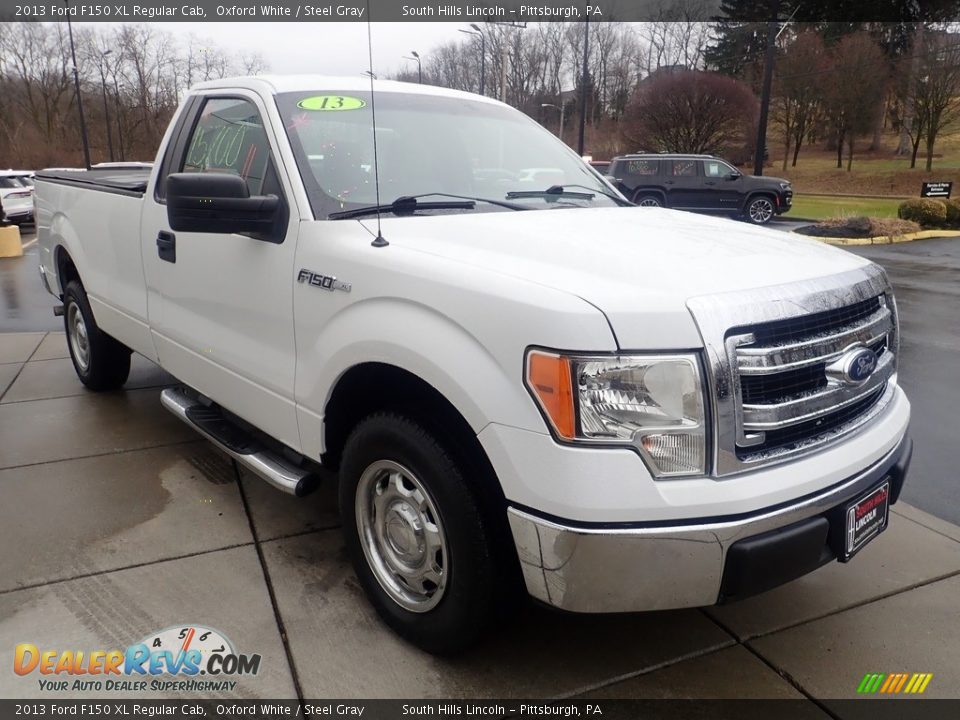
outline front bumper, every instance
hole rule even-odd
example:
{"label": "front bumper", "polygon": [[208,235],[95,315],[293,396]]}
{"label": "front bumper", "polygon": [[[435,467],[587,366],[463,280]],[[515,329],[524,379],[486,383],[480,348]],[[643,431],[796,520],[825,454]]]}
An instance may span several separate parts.
{"label": "front bumper", "polygon": [[793,194],[792,191],[787,191],[778,195],[778,199],[776,211],[776,214],[782,214],[788,212],[792,207]]}
{"label": "front bumper", "polygon": [[906,434],[897,446],[869,468],[827,489],[792,502],[745,515],[674,523],[624,524],[571,526],[512,507],[507,512],[528,592],[537,599],[564,610],[588,613],[643,611],[711,605],[764,591],[800,576],[837,557],[838,509],[885,478],[891,481],[891,505],[898,500],[912,454],[912,442]]}

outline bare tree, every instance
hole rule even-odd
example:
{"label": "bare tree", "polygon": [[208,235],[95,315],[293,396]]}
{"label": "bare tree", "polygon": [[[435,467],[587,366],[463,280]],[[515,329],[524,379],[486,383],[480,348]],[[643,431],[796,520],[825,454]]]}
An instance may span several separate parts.
{"label": "bare tree", "polygon": [[[920,60],[920,70],[914,83],[913,102],[915,122],[921,127],[914,133],[918,140],[921,131],[925,139],[926,159],[926,170],[931,171],[936,141],[944,135],[958,131],[956,126],[960,119],[960,38],[956,34],[944,32],[926,32],[924,46],[919,50]],[[917,150],[914,144],[911,168],[915,165]]]}
{"label": "bare tree", "polygon": [[651,8],[651,21],[640,23],[639,35],[647,47],[645,67],[647,75],[662,67],[678,66],[690,69],[699,69],[703,67],[705,52],[710,40],[710,25],[705,21],[709,16],[710,4],[702,0],[660,0]]}
{"label": "bare tree", "polygon": [[872,130],[873,112],[885,92],[886,77],[881,74],[887,65],[882,51],[875,41],[864,31],[843,36],[830,55],[830,65],[824,69],[807,71],[828,77],[830,81],[822,83],[824,90],[824,106],[837,138],[837,168],[843,167],[843,145],[847,144],[847,170],[851,171],[856,138]]}
{"label": "bare tree", "polygon": [[743,140],[756,115],[758,103],[751,90],[744,84],[732,78],[718,74],[699,71],[681,71],[661,74],[644,82],[634,95],[625,122],[625,135],[634,144],[650,151],[701,153],[718,153]]}
{"label": "bare tree", "polygon": [[796,166],[801,147],[817,116],[823,96],[821,71],[824,66],[825,49],[819,35],[809,30],[797,34],[777,63],[771,119],[782,131],[784,139],[783,169],[786,170],[791,148],[793,149],[792,166]]}
{"label": "bare tree", "polygon": [[[211,42],[188,36],[184,41],[156,25],[126,25],[74,28],[79,75],[92,151],[96,158],[108,158],[107,116],[117,158],[151,159],[182,92],[196,82],[237,72],[257,73],[265,69],[265,61],[255,53],[234,59]],[[72,64],[64,23],[0,23],[0,87],[9,112],[0,113],[0,154],[12,166],[33,167],[79,163],[80,142]]]}

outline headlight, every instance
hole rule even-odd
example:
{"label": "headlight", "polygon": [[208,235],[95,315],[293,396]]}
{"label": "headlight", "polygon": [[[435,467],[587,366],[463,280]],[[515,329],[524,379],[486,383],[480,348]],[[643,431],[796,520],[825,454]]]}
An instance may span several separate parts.
{"label": "headlight", "polygon": [[791,183],[789,182],[780,182],[779,185],[783,190],[787,190],[791,188]]}
{"label": "headlight", "polygon": [[526,382],[556,434],[564,440],[596,444],[632,445],[644,456],[651,471],[658,477],[706,474],[706,439],[704,403],[700,369],[696,356],[684,354],[620,356],[609,357],[565,355],[533,350],[527,356]]}

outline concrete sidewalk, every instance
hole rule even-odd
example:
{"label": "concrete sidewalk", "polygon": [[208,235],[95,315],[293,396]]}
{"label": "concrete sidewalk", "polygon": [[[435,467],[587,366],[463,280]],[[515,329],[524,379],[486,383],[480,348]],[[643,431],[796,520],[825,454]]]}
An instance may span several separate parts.
{"label": "concrete sidewalk", "polygon": [[924,697],[960,697],[960,529],[901,503],[895,506],[890,528],[848,565],[832,564],[792,584],[735,605],[710,609],[614,616],[574,616],[528,606],[516,622],[469,655],[450,661],[427,656],[402,642],[382,624],[364,598],[342,552],[332,481],[304,501],[287,496],[244,474],[159,406],[159,388],[172,379],[138,355],[126,390],[101,396],[87,392],[75,378],[61,333],[0,334],[0,698],[59,697],[39,688],[37,673],[22,677],[11,672],[15,645],[29,641],[42,649],[105,650],[124,648],[169,627],[206,626],[222,631],[238,652],[262,654],[261,673],[240,680],[237,688],[202,696],[250,698],[393,697],[808,698],[812,715],[826,717],[821,700],[854,697],[865,673],[934,673]]}

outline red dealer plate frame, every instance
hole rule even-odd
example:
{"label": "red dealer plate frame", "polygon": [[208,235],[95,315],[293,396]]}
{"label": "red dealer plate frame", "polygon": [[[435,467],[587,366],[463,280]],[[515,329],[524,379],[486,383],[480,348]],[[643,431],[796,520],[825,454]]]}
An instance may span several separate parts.
{"label": "red dealer plate frame", "polygon": [[845,526],[842,562],[848,561],[865,546],[887,528],[889,516],[890,484],[888,479],[847,506],[844,514]]}

